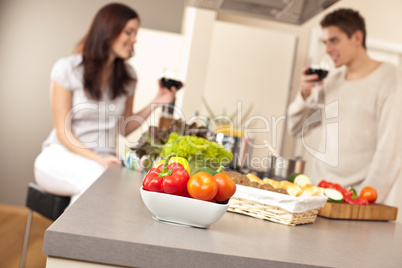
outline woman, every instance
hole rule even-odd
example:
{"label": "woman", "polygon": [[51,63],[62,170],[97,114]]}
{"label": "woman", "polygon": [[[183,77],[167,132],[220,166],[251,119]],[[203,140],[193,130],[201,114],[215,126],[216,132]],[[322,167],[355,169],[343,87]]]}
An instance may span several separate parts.
{"label": "woman", "polygon": [[[125,61],[133,55],[133,46],[136,42],[136,36],[140,22],[138,15],[133,9],[121,4],[109,4],[100,9],[96,15],[88,32],[76,49],[75,54],[61,59],[56,62],[51,72],[51,98],[54,128],[45,142],[41,153],[35,161],[35,180],[44,190],[54,194],[71,196],[73,202],[112,164],[121,165],[121,161],[116,156],[116,128],[125,137],[142,123],[131,118],[139,118],[143,120],[151,114],[151,105],[147,106],[136,114],[132,113],[134,94],[136,83],[136,75],[134,71]],[[176,92],[175,87],[171,91],[161,86],[159,81],[159,91],[152,104],[167,104],[172,102]]]}

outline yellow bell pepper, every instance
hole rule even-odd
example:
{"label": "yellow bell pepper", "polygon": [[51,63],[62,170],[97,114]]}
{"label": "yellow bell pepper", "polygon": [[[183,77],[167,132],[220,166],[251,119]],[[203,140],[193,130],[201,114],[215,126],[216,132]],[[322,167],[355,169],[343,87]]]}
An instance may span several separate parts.
{"label": "yellow bell pepper", "polygon": [[[190,168],[188,162],[185,158],[179,157],[171,157],[168,163],[169,164],[174,163],[178,163],[182,165],[187,171],[190,176],[191,172],[190,174]],[[164,160],[160,160],[156,165],[155,168],[156,168],[164,163]]]}

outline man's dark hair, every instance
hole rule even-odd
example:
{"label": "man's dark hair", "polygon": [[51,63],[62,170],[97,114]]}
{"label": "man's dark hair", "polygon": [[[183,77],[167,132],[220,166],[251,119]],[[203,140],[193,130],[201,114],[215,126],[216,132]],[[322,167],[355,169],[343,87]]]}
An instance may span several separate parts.
{"label": "man's dark hair", "polygon": [[320,23],[322,28],[332,26],[336,26],[342,31],[350,38],[357,30],[361,30],[363,34],[363,42],[362,44],[365,50],[366,48],[366,32],[365,23],[364,19],[358,12],[351,9],[342,8],[332,12],[328,14],[322,19]]}

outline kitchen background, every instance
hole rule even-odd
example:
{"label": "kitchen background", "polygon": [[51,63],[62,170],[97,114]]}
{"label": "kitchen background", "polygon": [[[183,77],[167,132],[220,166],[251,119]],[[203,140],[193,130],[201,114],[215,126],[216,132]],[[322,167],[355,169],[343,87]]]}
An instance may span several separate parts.
{"label": "kitchen background", "polygon": [[[216,114],[233,114],[240,105],[243,113],[251,106],[251,115],[255,118],[253,127],[263,131],[253,133],[254,141],[260,147],[252,152],[255,157],[264,157],[268,154],[267,142],[285,156],[300,155],[308,159],[297,140],[287,135],[285,127],[286,104],[293,98],[297,88],[301,68],[319,56],[323,50],[319,41],[319,21],[327,13],[339,7],[349,7],[359,10],[366,19],[369,50],[372,56],[401,65],[402,45],[401,16],[402,0],[342,0],[300,25],[271,20],[258,16],[248,14],[224,12],[196,7],[200,3],[216,2],[220,1],[150,0],[119,0],[135,8],[141,16],[141,28],[136,46],[136,56],[129,61],[136,67],[139,79],[134,110],[139,109],[151,100],[157,91],[156,80],[166,68],[176,71],[178,76],[185,81],[186,87],[177,97],[177,102],[186,120],[193,120],[196,112],[202,115],[209,115],[199,98],[204,97]],[[0,116],[3,127],[0,133],[0,204],[24,205],[27,185],[33,179],[33,163],[41,148],[41,144],[50,132],[52,125],[49,97],[49,76],[52,65],[60,57],[69,55],[75,45],[85,33],[94,15],[99,8],[110,1],[98,0],[72,1],[52,0],[0,0]],[[394,196],[390,202],[395,205],[402,205],[402,197]],[[129,138],[129,142],[136,142],[139,132]],[[246,123],[246,117],[240,124]],[[264,2],[254,0],[248,2]]]}

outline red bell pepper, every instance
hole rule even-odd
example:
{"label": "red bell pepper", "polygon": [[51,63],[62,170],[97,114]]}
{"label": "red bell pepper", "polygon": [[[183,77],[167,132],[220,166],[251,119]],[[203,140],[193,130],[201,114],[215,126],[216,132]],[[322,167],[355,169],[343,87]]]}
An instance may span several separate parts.
{"label": "red bell pepper", "polygon": [[332,188],[330,187],[334,184],[333,183],[325,181],[326,180],[322,180],[318,185],[319,187],[326,188]]}
{"label": "red bell pepper", "polygon": [[360,205],[368,205],[368,203],[367,199],[360,197],[359,197],[355,199],[351,198],[353,197],[346,196],[348,197],[344,197],[344,202],[346,203]]}
{"label": "red bell pepper", "polygon": [[188,197],[189,195],[187,191],[187,183],[189,179],[189,175],[187,171],[182,164],[176,162],[169,164],[169,159],[176,154],[172,153],[165,160],[163,164],[158,167],[152,169],[148,172],[143,181],[143,189],[150,191],[159,192],[177,195]]}
{"label": "red bell pepper", "polygon": [[353,204],[357,204],[357,205],[359,204],[359,200],[355,199],[351,198],[353,197],[346,196],[343,201],[345,202],[343,203]]}
{"label": "red bell pepper", "polygon": [[346,189],[340,186],[339,184],[335,183],[328,182],[324,180],[322,180],[318,185],[319,187],[326,188],[330,188],[335,189],[342,193],[343,197],[344,197],[343,202],[345,203],[361,205],[368,205],[368,203],[367,199],[359,197],[357,197],[356,192],[356,191],[353,187],[349,187],[349,189]]}
{"label": "red bell pepper", "polygon": [[343,196],[346,197],[352,197],[353,193],[353,191],[348,190],[344,188],[340,185],[336,183],[326,182],[328,181],[323,180],[317,185],[320,187],[325,188],[329,188],[337,190],[342,193]]}
{"label": "red bell pepper", "polygon": [[362,205],[368,205],[369,204],[368,200],[362,197],[357,197],[356,200],[358,200],[359,204]]}

